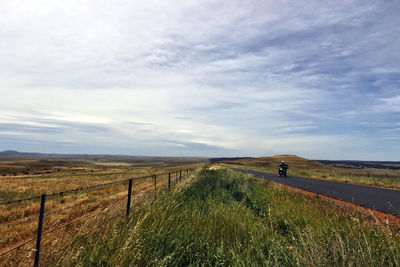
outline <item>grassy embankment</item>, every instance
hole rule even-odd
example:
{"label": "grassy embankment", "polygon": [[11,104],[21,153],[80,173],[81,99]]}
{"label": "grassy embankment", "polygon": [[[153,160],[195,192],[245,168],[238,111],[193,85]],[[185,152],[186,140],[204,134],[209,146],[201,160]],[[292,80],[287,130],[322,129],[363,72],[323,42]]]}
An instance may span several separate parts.
{"label": "grassy embankment", "polygon": [[216,170],[203,169],[196,177],[191,178],[168,194],[163,195],[158,201],[135,211],[129,223],[123,222],[108,230],[86,239],[77,236],[73,247],[58,264],[69,266],[165,266],[207,265],[276,266],[400,266],[400,241],[398,229],[390,228],[386,225],[370,223],[372,215],[358,214],[356,210],[340,213],[335,204],[310,196],[287,190],[281,186],[256,179],[224,169]]}
{"label": "grassy embankment", "polygon": [[295,175],[316,178],[340,181],[361,184],[384,187],[395,188],[400,189],[400,170],[372,169],[352,169],[333,167],[318,162],[295,156],[290,156],[285,155],[281,156],[243,159],[235,161],[220,163],[224,166],[255,170],[266,171],[276,173],[277,171],[277,167],[280,163],[283,160],[289,164],[290,168],[287,175]]}

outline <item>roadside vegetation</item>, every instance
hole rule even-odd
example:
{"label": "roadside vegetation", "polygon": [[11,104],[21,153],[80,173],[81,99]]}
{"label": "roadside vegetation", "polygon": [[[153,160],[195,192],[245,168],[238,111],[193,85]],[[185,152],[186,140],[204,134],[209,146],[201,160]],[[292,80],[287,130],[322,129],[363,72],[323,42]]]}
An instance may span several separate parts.
{"label": "roadside vegetation", "polygon": [[230,161],[222,162],[221,165],[229,167],[253,170],[257,170],[277,173],[277,168],[281,161],[283,160],[288,163],[290,167],[287,175],[293,175],[338,181],[375,186],[400,189],[400,170],[380,169],[369,168],[361,169],[342,168],[334,167],[300,157],[288,155],[283,155],[281,156],[243,159],[235,161]]}
{"label": "roadside vegetation", "polygon": [[400,266],[400,237],[398,228],[376,222],[372,215],[359,213],[355,210],[341,211],[334,203],[286,189],[285,187],[257,179],[219,167],[203,168],[203,169],[172,190],[171,193],[162,195],[156,202],[137,208],[130,218],[129,222],[121,221],[108,229],[88,238],[83,238],[78,235],[68,251],[62,258],[56,258],[46,264],[55,263],[66,266],[178,266],[197,265],[284,266]]}

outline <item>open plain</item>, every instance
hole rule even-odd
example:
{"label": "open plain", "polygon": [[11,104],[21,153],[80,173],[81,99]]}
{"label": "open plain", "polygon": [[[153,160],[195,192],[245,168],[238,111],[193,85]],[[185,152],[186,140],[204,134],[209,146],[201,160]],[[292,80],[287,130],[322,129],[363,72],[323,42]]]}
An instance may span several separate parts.
{"label": "open plain", "polygon": [[101,217],[106,220],[113,217],[118,221],[125,213],[129,179],[132,179],[132,206],[138,206],[154,197],[155,183],[154,174],[157,180],[156,189],[159,193],[168,188],[168,182],[173,185],[177,183],[186,170],[194,168],[203,163],[204,159],[152,158],[132,158],[104,157],[100,160],[86,159],[79,157],[61,159],[48,156],[44,159],[35,157],[28,158],[24,157],[14,158],[3,158],[1,164],[4,175],[0,177],[0,261],[2,266],[25,265],[32,261],[35,249],[35,244],[41,195],[46,194],[43,230],[45,234],[42,243],[42,249],[41,253],[43,257],[50,255],[55,251],[66,249],[79,231],[90,231],[88,223]]}

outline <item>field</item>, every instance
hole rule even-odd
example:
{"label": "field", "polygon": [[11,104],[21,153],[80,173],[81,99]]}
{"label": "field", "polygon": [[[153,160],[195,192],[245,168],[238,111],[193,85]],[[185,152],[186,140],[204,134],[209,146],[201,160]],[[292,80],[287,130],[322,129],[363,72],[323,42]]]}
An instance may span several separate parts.
{"label": "field", "polygon": [[[45,158],[33,158],[3,159],[0,164],[5,175],[0,177],[0,255],[28,241],[29,243],[1,257],[0,266],[31,265],[34,252],[35,236],[37,229],[40,200],[37,196],[46,193],[45,216],[43,230],[46,235],[42,242],[42,248],[41,254],[45,258],[57,251],[61,254],[65,251],[70,241],[74,239],[76,233],[93,232],[89,224],[103,217],[103,222],[113,217],[115,222],[124,217],[127,199],[128,183],[127,179],[134,178],[132,185],[132,203],[135,208],[155,196],[154,174],[158,174],[156,186],[158,193],[168,188],[168,173],[171,173],[171,182],[173,187],[177,183],[181,175],[186,176],[185,170],[201,165],[201,159],[196,164],[194,159],[164,158],[156,158],[151,165],[151,158],[141,159],[131,159],[124,162],[116,157],[99,160],[76,158],[71,159]],[[26,201],[17,202],[22,199]]]}
{"label": "field", "polygon": [[123,167],[127,169],[131,169],[139,167],[161,167],[176,166],[200,163],[207,163],[209,159],[203,158],[177,157],[151,157],[135,156],[113,155],[79,155],[57,154],[23,153],[8,150],[0,152],[0,176],[7,177],[11,176],[18,177],[35,176],[54,173],[65,173],[68,175],[74,172],[84,172],[107,171],[115,170]]}
{"label": "field", "polygon": [[[347,168],[331,166],[317,161],[315,161],[291,155],[280,155],[280,156],[256,158],[246,158],[233,161],[221,161],[220,164],[231,167],[243,168],[244,169],[262,170],[277,173],[277,167],[280,163],[283,160],[289,164],[290,168],[287,175],[294,175],[317,178],[368,185],[400,189],[400,170],[395,168],[399,167],[399,163],[392,163],[387,165],[388,169],[376,168],[361,168],[358,166],[342,163],[337,165],[345,165]],[[388,167],[393,167],[392,170]]]}
{"label": "field", "polygon": [[372,214],[364,214],[355,209],[349,208],[343,209],[335,203],[313,196],[306,195],[269,182],[259,180],[219,167],[203,168],[203,169],[172,190],[171,194],[165,194],[157,201],[135,210],[128,223],[122,222],[87,239],[79,238],[62,259],[56,257],[48,264],[57,263],[66,266],[198,266],[380,266],[400,266],[400,242],[399,227],[379,222]]}
{"label": "field", "polygon": [[[1,165],[10,171],[10,166],[17,166],[21,169],[30,170],[30,174],[8,172],[5,176],[0,177],[0,255],[14,248],[11,252],[0,257],[0,266],[20,266],[33,265],[40,199],[35,197],[43,193],[47,194],[46,200],[40,262],[44,266],[170,266],[197,265],[288,266],[400,266],[400,226],[397,222],[385,221],[371,213],[321,197],[304,193],[276,184],[234,172],[225,167],[236,166],[274,171],[282,158],[290,164],[290,173],[320,176],[324,173],[337,171],[341,175],[351,173],[350,178],[357,179],[357,170],[338,168],[293,156],[252,159],[248,158],[206,166],[203,159],[158,158],[151,164],[151,158],[135,159],[103,158],[2,158]],[[129,178],[134,178],[133,183],[130,216],[126,217],[128,182]],[[171,191],[168,190],[168,173],[171,173]],[[369,176],[378,175],[373,179],[380,179],[378,169]],[[391,179],[395,180],[396,170],[391,170]],[[335,177],[319,177],[325,179],[342,179]],[[181,170],[196,169],[190,173]]]}

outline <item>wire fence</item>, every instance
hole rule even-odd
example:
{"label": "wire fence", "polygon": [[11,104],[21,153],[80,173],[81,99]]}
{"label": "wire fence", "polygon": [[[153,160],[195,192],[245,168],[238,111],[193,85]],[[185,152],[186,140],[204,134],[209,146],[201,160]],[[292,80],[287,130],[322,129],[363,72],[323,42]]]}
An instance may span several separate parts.
{"label": "wire fence", "polygon": [[[184,169],[179,171],[160,173],[135,177],[106,183],[46,194],[0,203],[0,206],[9,207],[15,204],[19,204],[33,200],[40,199],[40,207],[36,214],[32,213],[17,219],[0,224],[0,235],[5,231],[9,231],[14,227],[24,227],[30,234],[26,236],[22,235],[20,239],[15,241],[5,241],[0,239],[0,245],[4,246],[0,251],[0,264],[3,258],[8,257],[11,253],[21,251],[27,251],[34,252],[33,266],[39,265],[42,238],[79,222],[84,221],[100,213],[108,210],[115,205],[121,205],[125,199],[126,203],[125,216],[129,218],[132,207],[132,202],[133,196],[154,193],[154,200],[157,200],[157,193],[162,190],[171,190],[171,186],[189,175],[194,169]],[[79,196],[69,199],[66,196],[93,189],[99,189],[101,188],[108,188],[105,192],[96,192],[99,196],[95,198],[90,198],[86,196],[80,197],[85,199],[81,200]],[[60,196],[60,201],[55,206],[54,197]],[[153,179],[147,183],[138,183],[142,180],[144,181],[147,179]],[[128,190],[121,188],[128,183]],[[32,247],[28,250],[23,249],[29,245]],[[118,189],[112,187],[118,185]],[[53,219],[52,216],[59,216]],[[138,182],[134,186],[133,182]],[[74,215],[69,213],[74,211]],[[16,261],[15,257],[11,260]],[[114,216],[120,216],[120,213]],[[63,250],[61,248],[57,253]],[[36,240],[34,248],[33,245]]]}
{"label": "wire fence", "polygon": [[[117,184],[123,183],[130,180],[139,180],[151,177],[158,176],[166,175],[167,174],[171,174],[171,172],[168,172],[164,173],[160,173],[151,175],[141,176],[133,178],[124,179],[112,182],[94,185],[85,187],[81,187],[69,190],[51,193],[46,195],[48,197],[59,195],[63,195],[76,192],[95,188]],[[41,198],[41,194],[37,196],[33,196],[28,198],[15,200],[11,200],[7,202],[0,203],[0,206],[5,205],[13,204],[17,203]],[[182,171],[177,171],[179,172],[174,172],[172,173],[177,173],[182,172]],[[189,170],[188,169],[184,170],[183,171],[185,171]]]}

